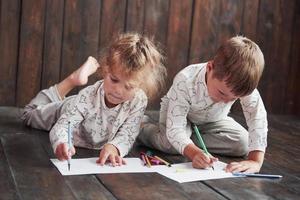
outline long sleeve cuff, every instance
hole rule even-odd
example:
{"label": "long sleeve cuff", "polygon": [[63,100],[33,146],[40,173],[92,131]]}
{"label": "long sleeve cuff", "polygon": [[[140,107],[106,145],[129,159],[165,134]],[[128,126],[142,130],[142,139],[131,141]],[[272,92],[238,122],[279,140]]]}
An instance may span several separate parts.
{"label": "long sleeve cuff", "polygon": [[59,144],[63,142],[60,141],[55,142],[53,145],[52,143],[52,147],[54,154],[56,153],[56,149]]}
{"label": "long sleeve cuff", "polygon": [[265,152],[266,150],[266,146],[262,146],[258,144],[251,144],[249,147],[249,152],[254,151],[260,151]]}
{"label": "long sleeve cuff", "polygon": [[186,139],[182,140],[181,139],[180,143],[176,142],[172,143],[174,142],[171,143],[174,148],[181,154],[184,155],[184,150],[186,147],[188,145],[194,142],[189,138]]}
{"label": "long sleeve cuff", "polygon": [[52,132],[54,130],[51,130],[49,134],[50,141],[52,146],[53,151],[55,154],[57,146],[62,143],[68,143],[68,138],[62,135],[60,137],[56,135],[56,134]]}

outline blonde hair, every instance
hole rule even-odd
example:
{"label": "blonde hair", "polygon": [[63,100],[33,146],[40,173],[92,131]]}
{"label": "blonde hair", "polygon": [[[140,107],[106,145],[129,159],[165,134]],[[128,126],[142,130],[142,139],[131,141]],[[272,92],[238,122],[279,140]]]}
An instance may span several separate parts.
{"label": "blonde hair", "polygon": [[249,39],[245,37],[240,36],[236,36],[228,40],[219,47],[213,61],[213,76],[221,80],[225,80],[226,85],[231,88],[233,93],[237,96],[245,96],[251,93],[257,86],[262,74],[264,66],[264,58],[263,54],[258,45]]}
{"label": "blonde hair", "polygon": [[153,99],[154,96],[158,95],[160,91],[164,88],[165,84],[165,80],[167,73],[166,69],[163,63],[164,58],[161,52],[157,46],[148,38],[139,34],[135,33],[127,33],[125,34],[120,34],[108,47],[105,52],[105,54],[100,57],[101,70],[100,74],[103,76],[107,71],[111,71],[113,67],[122,67],[122,71],[126,74],[133,78],[137,83],[139,88],[141,88],[145,92],[149,99]]}

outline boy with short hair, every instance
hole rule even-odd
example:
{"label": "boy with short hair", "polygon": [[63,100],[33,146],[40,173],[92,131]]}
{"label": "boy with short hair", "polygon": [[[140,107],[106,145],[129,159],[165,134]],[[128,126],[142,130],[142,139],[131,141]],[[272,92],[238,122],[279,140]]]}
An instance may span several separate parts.
{"label": "boy with short hair", "polygon": [[[197,145],[196,138],[192,132],[191,124],[196,124],[202,134],[204,141],[209,152],[219,154],[230,156],[242,156],[248,154],[247,159],[240,162],[233,162],[226,166],[226,171],[235,172],[258,172],[262,165],[264,158],[264,154],[267,144],[267,114],[262,100],[256,88],[263,71],[264,65],[264,58],[260,49],[257,44],[245,37],[237,36],[228,40],[219,47],[213,60],[206,63],[194,64],[187,67],[182,70],[177,74],[169,91],[162,99],[160,113],[159,126],[149,123],[145,123],[139,138],[145,145],[169,153],[180,153],[192,160],[193,167],[198,168],[206,168],[211,166],[218,159],[210,155],[206,155]],[[242,106],[243,111],[248,127],[248,131],[230,117],[228,115],[231,107],[238,98]]]}

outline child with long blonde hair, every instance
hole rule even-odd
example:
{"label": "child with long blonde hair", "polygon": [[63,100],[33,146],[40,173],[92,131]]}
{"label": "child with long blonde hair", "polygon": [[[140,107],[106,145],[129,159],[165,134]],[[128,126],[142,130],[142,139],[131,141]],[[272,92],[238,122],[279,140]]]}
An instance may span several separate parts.
{"label": "child with long blonde hair", "polygon": [[[48,89],[41,91],[25,108],[22,117],[25,124],[35,128],[46,130],[50,130],[50,140],[55,154],[59,160],[66,160],[75,154],[75,148],[68,149],[68,134],[67,130],[68,124],[70,121],[73,138],[73,144],[78,147],[82,147],[94,149],[101,149],[98,161],[102,166],[107,161],[111,162],[113,166],[125,164],[123,157],[128,153],[134,142],[139,132],[140,124],[149,99],[152,99],[163,86],[166,75],[166,69],[162,63],[163,57],[158,49],[151,40],[138,34],[131,33],[121,35],[106,49],[105,54],[100,57],[100,65],[94,57],[89,57],[85,63],[78,69],[72,73],[64,80]],[[98,81],[94,84],[83,89],[76,96],[65,97],[74,87],[87,84],[89,76],[98,70],[103,79]]]}

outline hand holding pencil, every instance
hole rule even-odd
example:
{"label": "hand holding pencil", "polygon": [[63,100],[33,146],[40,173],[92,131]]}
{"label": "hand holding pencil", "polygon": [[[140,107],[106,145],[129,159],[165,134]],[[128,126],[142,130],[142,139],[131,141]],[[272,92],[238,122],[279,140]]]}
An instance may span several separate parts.
{"label": "hand holding pencil", "polygon": [[201,136],[200,132],[197,127],[196,125],[193,125],[194,130],[196,135],[198,144],[203,150],[202,150],[197,146],[193,143],[186,146],[184,150],[184,155],[191,159],[193,167],[196,168],[202,169],[210,167],[213,169],[213,163],[217,161],[218,161],[218,159],[212,156],[208,151]]}
{"label": "hand holding pencil", "polygon": [[62,161],[65,160],[69,161],[68,162],[68,169],[70,172],[70,166],[71,158],[75,153],[75,149],[72,143],[72,139],[71,126],[70,122],[68,122],[68,127],[67,131],[68,135],[68,143],[60,143],[56,148],[56,149],[55,153],[58,159]]}
{"label": "hand holding pencil", "polygon": [[67,160],[71,157],[76,153],[75,150],[74,146],[71,146],[71,148],[69,148],[69,144],[67,143],[60,143],[57,147],[55,153],[56,157],[61,161]]}
{"label": "hand holding pencil", "polygon": [[204,166],[204,168],[211,167],[214,171],[213,163],[217,161],[218,161],[218,159],[212,156],[208,151],[202,137],[198,128],[197,125],[194,124],[193,126],[199,145],[202,147],[203,151],[204,152],[199,152],[194,156],[193,161],[193,167],[197,168],[197,166]]}
{"label": "hand holding pencil", "polygon": [[210,155],[210,154],[208,155],[201,151],[200,151],[198,152],[197,152],[194,156],[192,160],[192,164],[194,168],[208,168],[213,167],[213,163],[219,160],[217,159],[219,158],[216,158]]}

